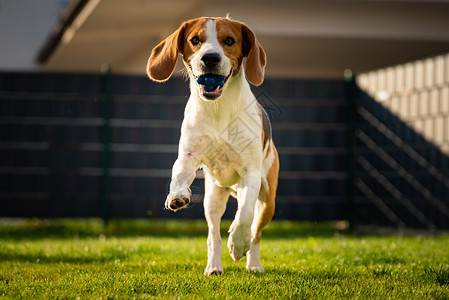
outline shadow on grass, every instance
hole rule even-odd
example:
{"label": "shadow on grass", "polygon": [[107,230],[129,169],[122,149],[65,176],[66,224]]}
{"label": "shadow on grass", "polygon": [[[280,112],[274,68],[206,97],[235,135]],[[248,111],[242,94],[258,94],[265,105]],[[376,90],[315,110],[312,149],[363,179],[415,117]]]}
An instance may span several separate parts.
{"label": "shadow on grass", "polygon": [[[97,237],[103,235],[107,237],[121,237],[150,236],[173,237],[206,237],[208,232],[207,225],[205,220],[176,221],[170,220],[112,220],[106,223],[99,219],[49,219],[45,220],[37,219],[0,219],[0,239],[14,239],[12,240],[52,238],[71,239],[74,237]],[[334,222],[314,223],[308,222],[274,221],[264,229],[263,235],[263,239],[292,238],[316,236],[323,237],[332,236],[340,232]],[[231,224],[230,220],[223,220],[221,225],[222,237],[227,236],[227,231]]]}
{"label": "shadow on grass", "polygon": [[430,267],[426,268],[425,273],[425,274],[429,280],[435,282],[441,286],[449,286],[449,268],[446,266],[440,266],[438,267]]}
{"label": "shadow on grass", "polygon": [[4,219],[0,220],[0,239],[12,239],[14,240],[27,239],[57,238],[62,239],[83,238],[104,236],[109,237],[125,237],[148,236],[162,236],[179,237],[190,236],[194,237],[208,234],[204,223],[199,221],[184,222],[168,221],[132,220],[113,220],[107,223],[104,222],[100,219],[33,219]]}
{"label": "shadow on grass", "polygon": [[31,254],[16,253],[12,253],[0,251],[0,262],[9,261],[24,262],[28,263],[45,264],[65,263],[76,264],[81,264],[104,263],[117,260],[118,259],[122,259],[126,257],[126,255],[104,256],[85,257],[81,256],[59,255],[52,255],[48,256],[43,253]]}

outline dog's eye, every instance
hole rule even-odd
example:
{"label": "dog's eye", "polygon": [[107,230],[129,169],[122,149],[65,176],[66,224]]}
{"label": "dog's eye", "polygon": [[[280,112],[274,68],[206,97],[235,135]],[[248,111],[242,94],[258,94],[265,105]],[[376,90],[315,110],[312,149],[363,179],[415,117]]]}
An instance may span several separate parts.
{"label": "dog's eye", "polygon": [[234,38],[230,37],[227,37],[224,42],[226,45],[231,46],[235,44],[235,42]]}
{"label": "dog's eye", "polygon": [[197,45],[200,43],[200,40],[198,36],[194,36],[190,41],[192,44],[196,46]]}

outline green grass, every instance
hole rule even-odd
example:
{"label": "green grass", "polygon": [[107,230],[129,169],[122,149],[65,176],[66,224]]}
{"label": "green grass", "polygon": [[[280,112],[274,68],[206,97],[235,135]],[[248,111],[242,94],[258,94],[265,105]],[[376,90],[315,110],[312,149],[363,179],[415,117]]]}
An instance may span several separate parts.
{"label": "green grass", "polygon": [[223,223],[223,266],[226,272],[221,276],[203,276],[206,260],[206,225],[204,221],[181,222],[133,221],[113,221],[107,225],[97,220],[16,221],[4,220],[0,222],[0,298],[105,298],[228,299],[281,299],[378,298],[421,299],[426,298],[449,299],[449,235],[368,235],[340,234],[331,223],[310,223],[274,222],[266,229],[262,243],[262,262],[266,270],[263,274],[248,273],[243,262],[235,264],[227,253],[225,232],[230,222]]}

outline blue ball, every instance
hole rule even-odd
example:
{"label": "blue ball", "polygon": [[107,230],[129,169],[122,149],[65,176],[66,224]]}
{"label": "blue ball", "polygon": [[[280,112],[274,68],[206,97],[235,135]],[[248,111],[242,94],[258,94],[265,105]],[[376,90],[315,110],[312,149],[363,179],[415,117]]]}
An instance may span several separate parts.
{"label": "blue ball", "polygon": [[217,82],[221,82],[224,81],[225,77],[226,76],[216,75],[216,78]]}
{"label": "blue ball", "polygon": [[215,86],[217,85],[217,82],[215,78],[213,77],[206,77],[205,79],[205,83],[206,85]]}
{"label": "blue ball", "polygon": [[201,85],[205,84],[204,83],[204,77],[202,76],[197,76],[196,79],[197,83]]}
{"label": "blue ball", "polygon": [[196,79],[197,83],[201,85],[204,85],[204,90],[208,92],[210,92],[214,90],[218,87],[221,89],[224,85],[225,76],[212,74],[205,74],[207,75],[197,76]]}
{"label": "blue ball", "polygon": [[210,92],[214,90],[215,90],[216,86],[209,85],[205,85],[204,87],[205,91]]}

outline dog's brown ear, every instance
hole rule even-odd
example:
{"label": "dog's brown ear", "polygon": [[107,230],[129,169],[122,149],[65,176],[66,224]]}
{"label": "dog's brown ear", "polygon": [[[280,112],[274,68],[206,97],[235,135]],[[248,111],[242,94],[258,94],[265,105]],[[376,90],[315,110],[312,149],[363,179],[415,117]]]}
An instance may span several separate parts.
{"label": "dog's brown ear", "polygon": [[266,56],[264,50],[260,44],[257,40],[255,35],[252,30],[248,27],[242,23],[243,49],[243,54],[247,57],[245,67],[245,74],[248,81],[254,85],[258,86],[263,83],[264,77],[264,73],[266,62]]}
{"label": "dog's brown ear", "polygon": [[150,57],[147,64],[147,73],[150,79],[158,82],[162,82],[168,80],[172,74],[175,68],[178,54],[183,50],[181,50],[183,35],[186,27],[186,23],[183,23],[177,30],[164,40],[160,43],[153,49]]}

